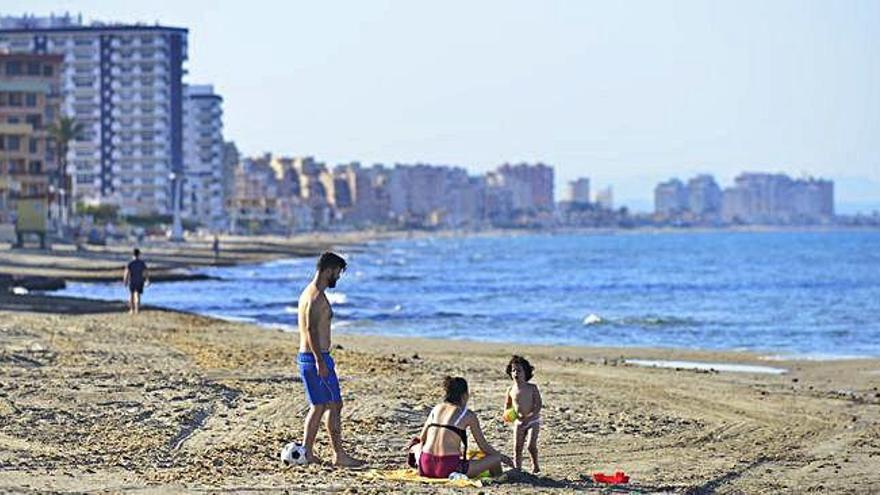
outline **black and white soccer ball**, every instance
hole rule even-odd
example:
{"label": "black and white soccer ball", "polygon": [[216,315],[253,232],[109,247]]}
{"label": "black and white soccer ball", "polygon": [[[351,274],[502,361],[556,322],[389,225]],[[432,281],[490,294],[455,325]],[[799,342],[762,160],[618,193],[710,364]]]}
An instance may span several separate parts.
{"label": "black and white soccer ball", "polygon": [[290,442],[283,447],[280,457],[282,461],[286,466],[301,465],[306,463],[306,451],[303,446],[295,442]]}

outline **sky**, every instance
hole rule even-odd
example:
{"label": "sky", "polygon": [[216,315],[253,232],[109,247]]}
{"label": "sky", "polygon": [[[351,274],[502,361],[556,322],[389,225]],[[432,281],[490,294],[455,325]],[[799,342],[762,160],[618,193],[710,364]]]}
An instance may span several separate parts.
{"label": "sky", "polygon": [[839,213],[880,209],[880,1],[544,1],[495,0],[430,2],[420,0],[284,1],[135,0],[119,1],[3,0],[0,15],[79,13],[87,20],[160,23],[189,29],[188,83],[211,83],[224,98],[224,134],[246,154],[310,155],[329,163],[427,163],[463,166],[479,174],[506,162],[543,162],[555,167],[557,199],[562,199],[568,180],[589,176],[594,189],[613,185],[616,204],[650,211],[655,184],[666,179],[711,172],[724,188],[742,171],[765,171],[834,179]]}

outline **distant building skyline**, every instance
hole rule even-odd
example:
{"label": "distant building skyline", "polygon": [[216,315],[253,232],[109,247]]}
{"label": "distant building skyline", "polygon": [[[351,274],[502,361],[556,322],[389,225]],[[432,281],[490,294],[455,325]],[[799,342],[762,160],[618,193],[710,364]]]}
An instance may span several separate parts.
{"label": "distant building skyline", "polygon": [[793,179],[785,174],[756,172],[743,172],[737,176],[733,184],[722,190],[711,175],[702,174],[688,180],[687,185],[677,178],[657,184],[654,190],[654,220],[662,224],[715,226],[743,224],[766,225],[789,225],[830,224],[835,221],[834,181],[813,178]]}
{"label": "distant building skyline", "polygon": [[[190,30],[190,46],[198,47],[187,68],[195,80],[212,81],[226,99],[227,133],[246,155],[272,149],[275,153],[320,155],[330,162],[395,163],[457,163],[481,174],[506,161],[546,162],[556,165],[556,196],[564,197],[567,182],[583,176],[615,188],[616,203],[649,212],[653,185],[669,176],[708,173],[727,184],[743,169],[769,170],[795,177],[814,175],[836,180],[840,211],[880,209],[880,150],[872,137],[880,134],[880,55],[871,48],[880,44],[877,26],[880,4],[870,1],[814,2],[810,1],[685,3],[681,2],[644,2],[633,4],[584,2],[537,5],[517,1],[436,6],[401,2],[372,5],[352,2],[343,9],[321,4],[292,2],[276,6],[272,16],[256,15],[248,4],[168,1],[114,3],[82,0],[74,6],[86,19],[184,26]],[[59,13],[70,4],[54,0],[9,0],[5,12]],[[272,47],[286,46],[286,64],[275,64]],[[443,37],[441,27],[456,22],[457,38]],[[455,5],[467,6],[470,14],[466,20],[457,19]],[[519,29],[535,34],[522,39],[507,35]],[[299,19],[298,30],[285,29],[289,19]],[[240,37],[227,37],[228,25],[235,25]]]}

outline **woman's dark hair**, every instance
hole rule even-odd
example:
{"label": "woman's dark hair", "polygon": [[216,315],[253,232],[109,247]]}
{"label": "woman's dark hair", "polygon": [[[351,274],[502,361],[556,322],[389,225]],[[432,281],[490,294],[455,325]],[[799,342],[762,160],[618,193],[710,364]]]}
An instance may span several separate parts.
{"label": "woman's dark hair", "polygon": [[512,378],[512,371],[514,366],[518,364],[521,366],[524,371],[525,375],[525,381],[529,381],[533,375],[534,368],[529,362],[526,358],[518,355],[514,355],[510,360],[506,368],[506,374]]}
{"label": "woman's dark hair", "polygon": [[337,268],[344,270],[347,265],[346,261],[340,256],[331,252],[324,252],[320,257],[317,263],[317,270],[320,271]]}
{"label": "woman's dark hair", "polygon": [[466,380],[461,377],[451,377],[447,376],[443,381],[443,385],[445,393],[444,401],[454,404],[460,404],[462,398],[468,391],[468,385]]}

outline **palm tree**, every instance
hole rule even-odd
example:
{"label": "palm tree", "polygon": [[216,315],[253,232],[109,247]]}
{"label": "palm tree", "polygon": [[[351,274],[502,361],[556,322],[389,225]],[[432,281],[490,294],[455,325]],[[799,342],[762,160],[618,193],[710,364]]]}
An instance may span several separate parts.
{"label": "palm tree", "polygon": [[[49,135],[54,142],[59,168],[59,172],[63,194],[64,204],[60,205],[61,209],[66,213],[70,198],[72,182],[68,176],[67,170],[68,164],[67,158],[70,142],[84,139],[85,126],[71,117],[61,115],[59,120],[51,124],[48,128]],[[62,217],[66,219],[66,214]]]}

